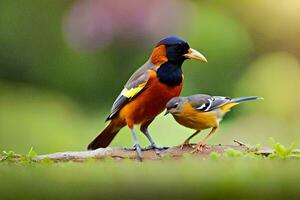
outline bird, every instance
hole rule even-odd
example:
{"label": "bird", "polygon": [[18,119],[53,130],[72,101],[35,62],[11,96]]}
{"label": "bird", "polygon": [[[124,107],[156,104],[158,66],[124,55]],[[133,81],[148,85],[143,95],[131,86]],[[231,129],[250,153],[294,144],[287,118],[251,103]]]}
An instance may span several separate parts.
{"label": "bird", "polygon": [[189,141],[195,136],[199,134],[200,131],[211,128],[211,131],[198,143],[192,148],[194,148],[193,152],[203,151],[204,148],[208,148],[210,147],[206,144],[206,140],[217,131],[220,123],[226,113],[230,111],[231,108],[243,102],[259,99],[264,99],[261,97],[255,96],[241,97],[237,98],[233,98],[221,96],[212,96],[205,94],[197,94],[192,96],[184,97],[175,97],[170,100],[166,105],[166,110],[165,115],[171,113],[175,120],[180,124],[188,128],[197,130],[183,142],[181,146],[181,150],[184,146],[188,146],[190,145]]}
{"label": "bird", "polygon": [[[170,36],[160,40],[156,45],[146,63],[134,72],[125,85],[123,89],[112,105],[111,111],[106,120],[108,124],[100,133],[88,146],[88,150],[93,150],[99,148],[104,148],[108,146],[117,134],[123,127],[127,126],[130,130],[134,144],[133,150],[135,150],[137,154],[137,158],[142,162],[142,150],[153,149],[158,153],[161,149],[160,147],[156,146],[148,130],[148,126],[152,123],[156,116],[163,112],[168,101],[173,98],[180,95],[183,85],[183,78],[182,65],[185,60],[189,59],[193,59],[205,62],[207,61],[204,55],[189,46],[188,42],[176,36]],[[134,125],[140,125],[140,131],[146,136],[150,143],[148,148],[142,149],[136,136],[134,129]]]}

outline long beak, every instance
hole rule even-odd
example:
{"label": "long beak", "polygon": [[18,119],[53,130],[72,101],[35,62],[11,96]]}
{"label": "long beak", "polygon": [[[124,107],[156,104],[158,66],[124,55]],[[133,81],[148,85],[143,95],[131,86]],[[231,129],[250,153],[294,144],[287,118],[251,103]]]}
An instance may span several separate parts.
{"label": "long beak", "polygon": [[185,57],[189,59],[193,59],[201,61],[208,62],[206,58],[199,52],[191,48],[190,48],[188,53],[183,55],[185,56]]}
{"label": "long beak", "polygon": [[165,116],[170,113],[169,110],[166,110],[165,114],[164,112],[164,116]]}

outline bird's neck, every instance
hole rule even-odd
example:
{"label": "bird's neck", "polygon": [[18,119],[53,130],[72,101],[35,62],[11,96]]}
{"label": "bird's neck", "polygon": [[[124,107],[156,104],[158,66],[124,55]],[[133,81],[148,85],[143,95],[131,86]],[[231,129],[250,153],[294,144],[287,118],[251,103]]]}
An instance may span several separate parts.
{"label": "bird's neck", "polygon": [[170,62],[168,61],[160,66],[157,71],[157,76],[159,79],[159,81],[171,87],[173,87],[181,84],[182,82],[182,68],[181,70],[182,63],[176,63]]}

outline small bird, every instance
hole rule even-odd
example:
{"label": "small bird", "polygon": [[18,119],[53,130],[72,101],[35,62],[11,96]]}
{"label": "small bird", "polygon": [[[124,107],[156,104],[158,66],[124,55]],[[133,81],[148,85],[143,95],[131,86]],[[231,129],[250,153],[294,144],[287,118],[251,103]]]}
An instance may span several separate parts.
{"label": "small bird", "polygon": [[232,98],[220,96],[212,96],[204,94],[198,94],[187,97],[174,97],[167,103],[166,108],[167,109],[165,115],[171,113],[176,121],[180,124],[186,127],[196,130],[196,132],[186,139],[181,146],[181,148],[189,145],[189,141],[201,131],[205,129],[212,128],[209,134],[204,137],[195,147],[194,145],[195,150],[193,152],[201,151],[209,146],[205,143],[209,136],[213,135],[219,127],[219,123],[227,112],[229,112],[232,107],[237,105],[242,102],[259,99],[263,98],[256,96],[243,97],[237,98]]}
{"label": "small bird", "polygon": [[[107,119],[109,123],[104,129],[88,146],[89,151],[102,147],[103,148],[108,146],[120,130],[127,125],[131,132],[134,143],[134,149],[137,153],[137,158],[142,161],[142,155],[141,151],[147,149],[153,149],[158,153],[161,148],[157,147],[155,143],[149,134],[148,127],[159,113],[160,114],[165,108],[167,102],[174,97],[179,96],[181,92],[183,84],[182,64],[187,59],[194,59],[207,62],[206,58],[199,52],[191,48],[186,41],[177,37],[172,36],[163,39],[156,45],[148,61],[133,74],[129,79],[121,92],[113,104],[111,111]],[[139,124],[140,124],[140,129],[148,139],[150,141],[150,145],[148,148],[142,149],[137,139],[133,126]]]}

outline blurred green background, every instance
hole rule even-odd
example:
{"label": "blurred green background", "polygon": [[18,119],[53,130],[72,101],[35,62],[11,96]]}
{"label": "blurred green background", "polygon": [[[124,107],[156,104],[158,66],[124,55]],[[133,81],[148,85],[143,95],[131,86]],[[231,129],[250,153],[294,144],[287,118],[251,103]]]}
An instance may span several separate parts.
{"label": "blurred green background", "polygon": [[[281,1],[266,0],[238,1],[186,1],[172,0],[158,1],[134,0],[130,1],[88,0],[48,0],[38,1],[32,0],[22,1],[0,0],[0,150],[13,150],[20,153],[26,153],[32,146],[39,154],[49,152],[73,150],[83,150],[90,141],[105,125],[104,121],[114,100],[131,74],[147,60],[156,42],[167,35],[177,35],[187,40],[191,46],[204,54],[209,62],[205,64],[191,61],[184,62],[185,85],[182,95],[189,95],[197,93],[207,93],[215,95],[236,96],[258,95],[264,97],[264,101],[251,102],[240,105],[227,115],[218,133],[210,139],[209,143],[224,143],[231,144],[234,138],[248,143],[268,145],[270,136],[284,144],[299,143],[300,95],[299,91],[300,79],[300,25],[300,2],[291,0]],[[158,116],[150,128],[153,137],[159,145],[179,145],[193,131],[179,126],[171,117]],[[124,128],[113,142],[112,146],[131,146],[132,142],[128,130]],[[141,133],[139,139],[143,145],[148,145]],[[201,138],[197,137],[194,142]]]}

